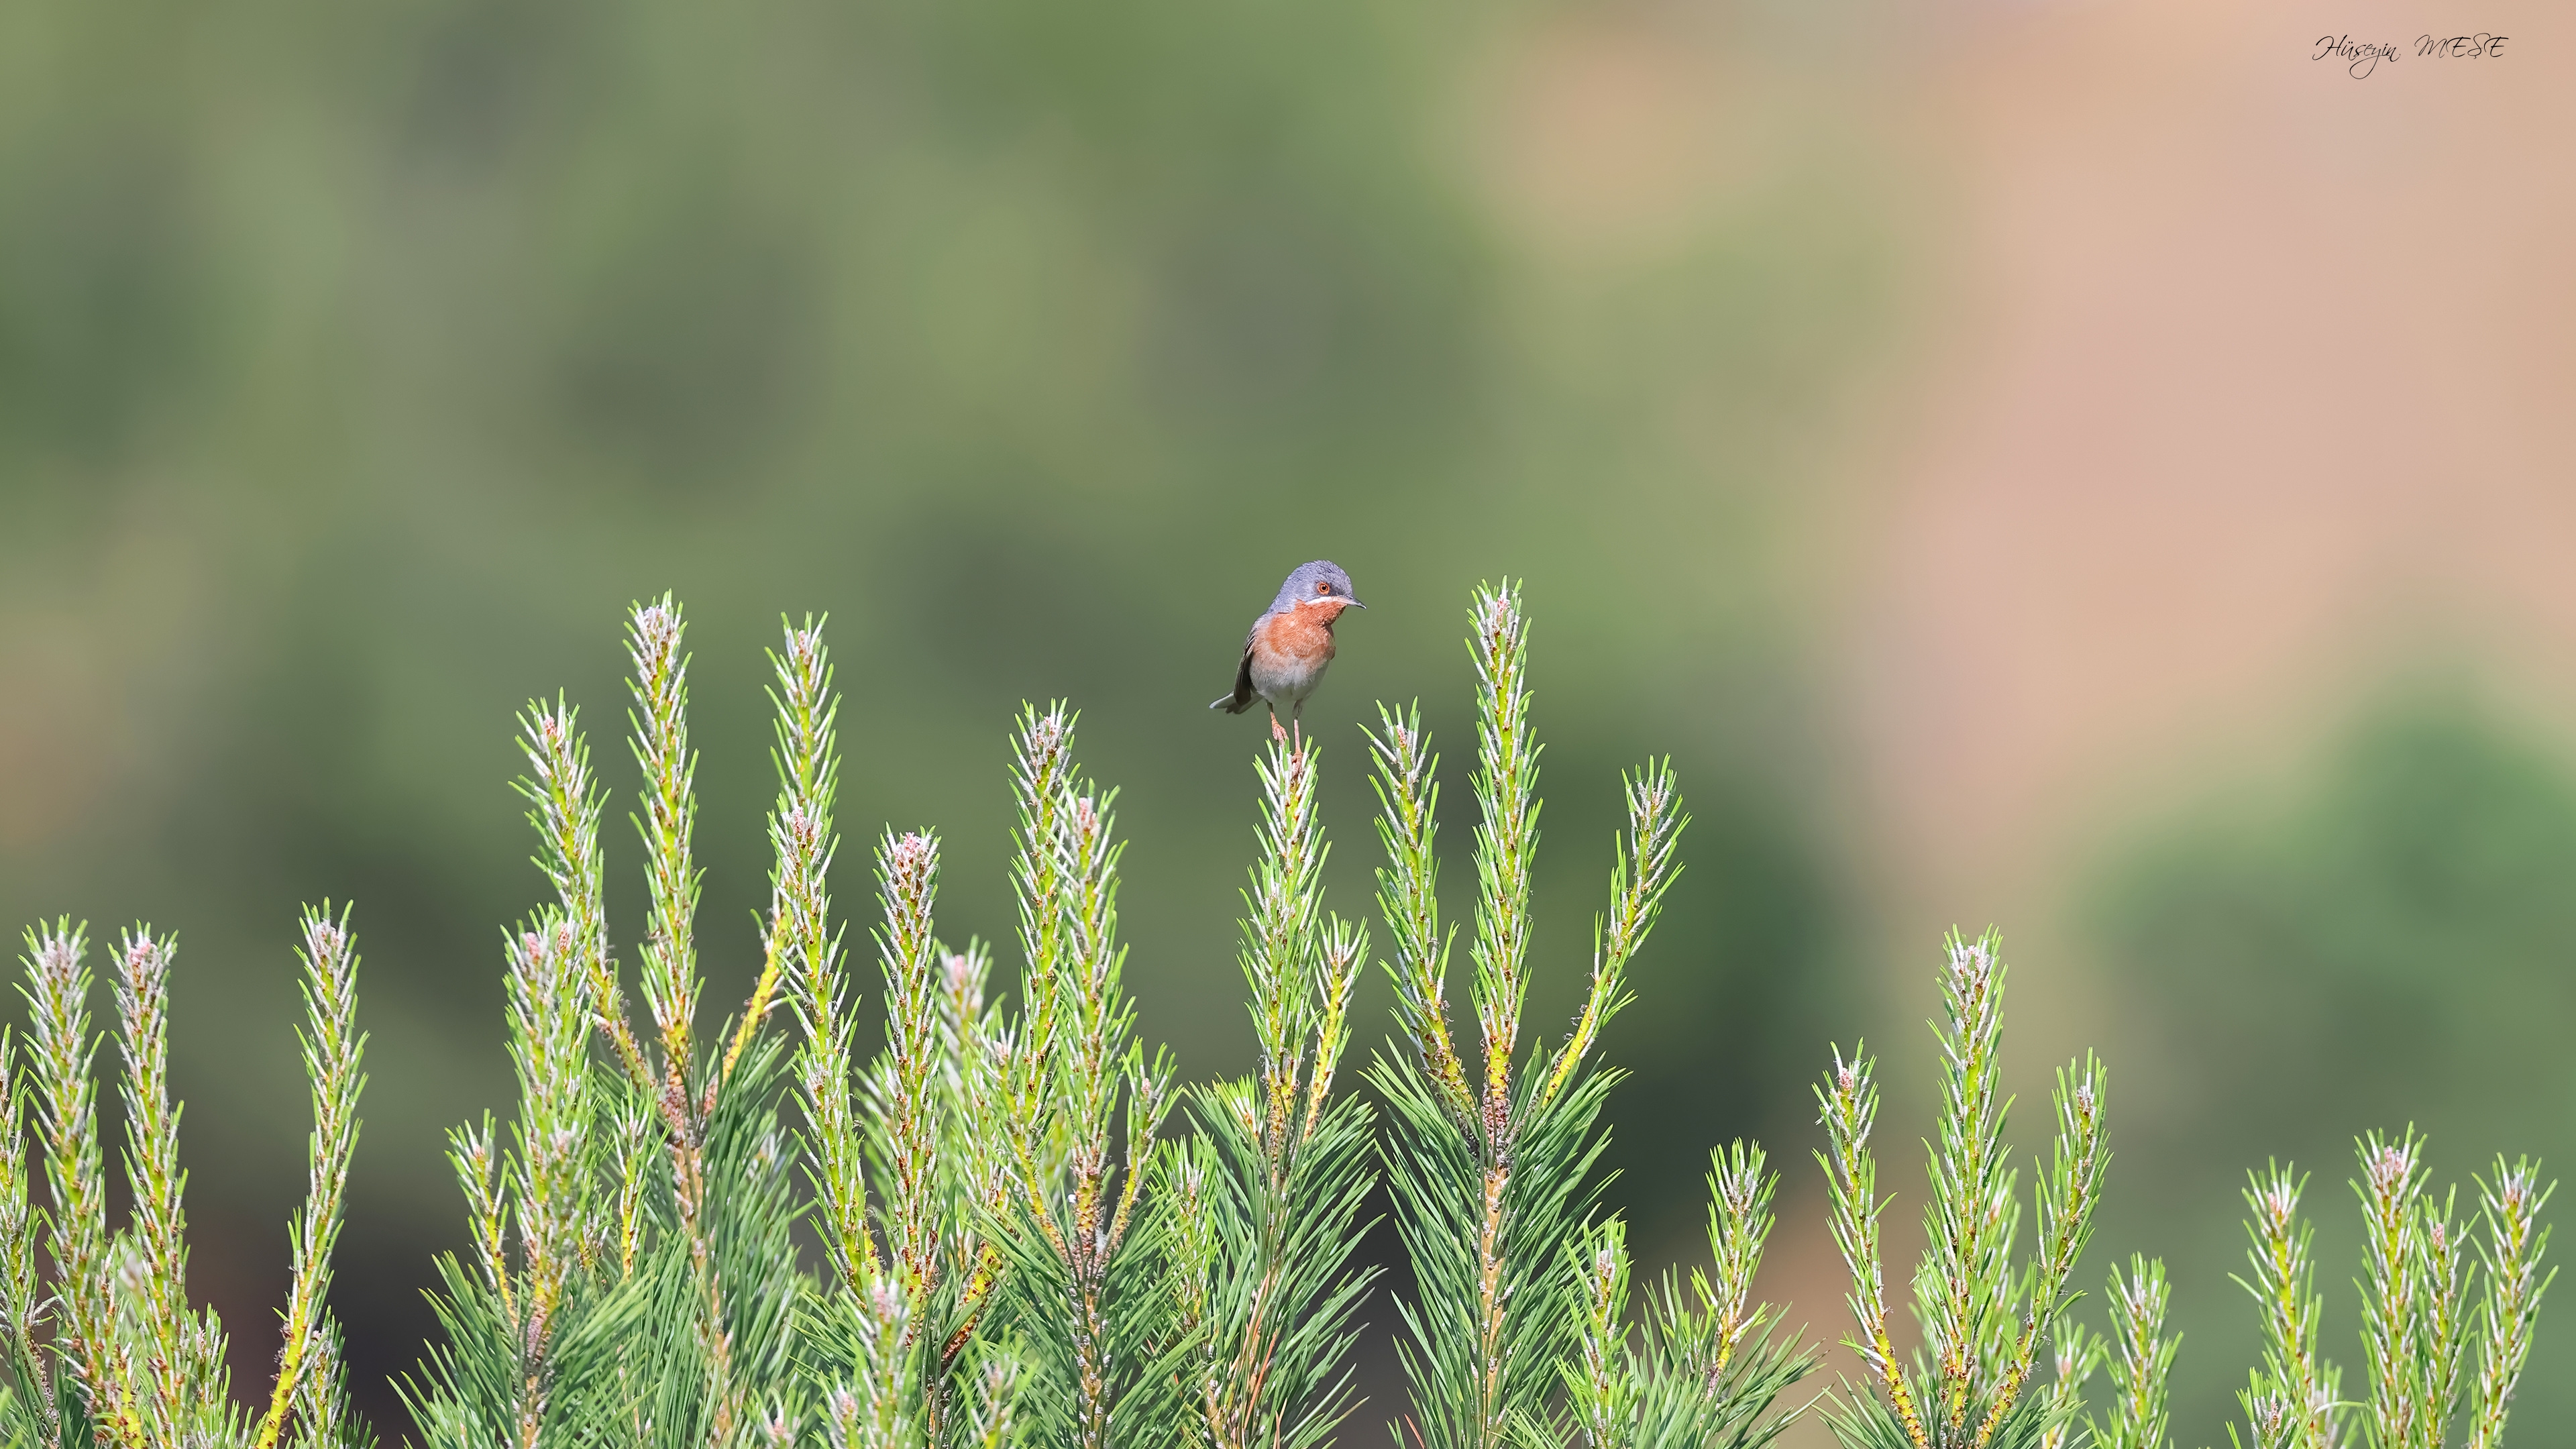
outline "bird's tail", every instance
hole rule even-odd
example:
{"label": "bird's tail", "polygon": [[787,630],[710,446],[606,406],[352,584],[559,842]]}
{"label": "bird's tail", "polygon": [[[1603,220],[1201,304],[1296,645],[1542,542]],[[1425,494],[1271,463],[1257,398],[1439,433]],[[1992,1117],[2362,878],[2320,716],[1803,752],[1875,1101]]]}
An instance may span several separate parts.
{"label": "bird's tail", "polygon": [[1230,694],[1212,701],[1208,708],[1212,710],[1223,710],[1230,714],[1241,714],[1249,703],[1249,699]]}

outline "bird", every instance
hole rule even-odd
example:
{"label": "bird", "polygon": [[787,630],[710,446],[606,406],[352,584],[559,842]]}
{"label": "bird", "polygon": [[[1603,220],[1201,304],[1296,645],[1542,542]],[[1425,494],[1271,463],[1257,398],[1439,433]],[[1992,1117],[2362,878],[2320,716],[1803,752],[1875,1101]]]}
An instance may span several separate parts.
{"label": "bird", "polygon": [[1301,703],[1314,691],[1335,654],[1334,622],[1346,608],[1366,608],[1355,596],[1347,572],[1327,559],[1301,564],[1289,574],[1268,609],[1254,621],[1247,637],[1232,692],[1213,701],[1209,707],[1240,715],[1261,699],[1269,706],[1273,740],[1286,742],[1292,735],[1277,722],[1277,710],[1288,707],[1302,751]]}

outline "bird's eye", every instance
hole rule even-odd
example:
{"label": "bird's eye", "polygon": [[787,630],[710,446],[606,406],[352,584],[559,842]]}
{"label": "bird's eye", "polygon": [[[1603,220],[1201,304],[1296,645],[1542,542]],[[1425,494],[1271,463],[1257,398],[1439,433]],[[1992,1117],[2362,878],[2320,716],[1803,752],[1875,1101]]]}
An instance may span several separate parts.
{"label": "bird's eye", "polygon": [[1332,586],[1328,580],[1318,580],[1315,586],[1317,594],[1329,594]]}

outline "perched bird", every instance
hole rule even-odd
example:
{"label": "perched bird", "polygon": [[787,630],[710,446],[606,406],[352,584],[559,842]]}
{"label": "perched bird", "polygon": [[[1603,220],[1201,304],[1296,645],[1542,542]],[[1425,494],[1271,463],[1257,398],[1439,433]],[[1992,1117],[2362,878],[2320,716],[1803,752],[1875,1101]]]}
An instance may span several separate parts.
{"label": "perched bird", "polygon": [[[1348,574],[1332,561],[1318,560],[1301,565],[1288,576],[1269,608],[1251,625],[1232,692],[1212,702],[1210,708],[1240,715],[1258,699],[1269,705],[1274,740],[1288,740],[1291,734],[1277,723],[1276,710],[1286,707],[1296,725],[1303,700],[1315,689],[1335,654],[1334,622],[1345,608],[1366,606],[1354,597]],[[1302,749],[1302,726],[1297,735]]]}

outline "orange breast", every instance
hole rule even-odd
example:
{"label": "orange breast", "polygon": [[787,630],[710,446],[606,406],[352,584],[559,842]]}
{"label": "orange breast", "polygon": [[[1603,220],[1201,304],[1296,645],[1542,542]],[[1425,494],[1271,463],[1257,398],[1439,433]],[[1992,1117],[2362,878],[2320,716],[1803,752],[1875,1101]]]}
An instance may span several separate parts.
{"label": "orange breast", "polygon": [[1318,605],[1301,605],[1269,617],[1265,622],[1262,642],[1273,651],[1289,660],[1310,665],[1330,660],[1336,650],[1331,623],[1341,610],[1336,601]]}

